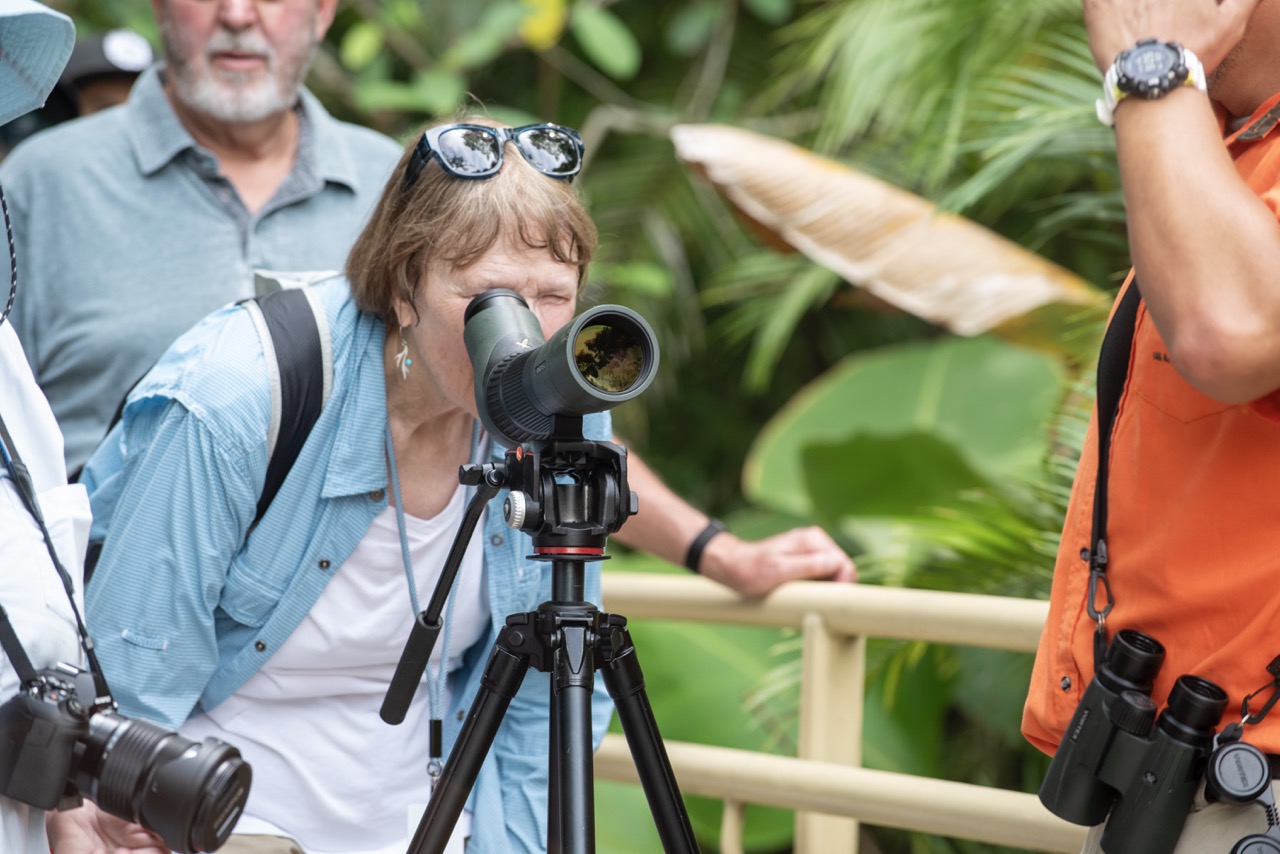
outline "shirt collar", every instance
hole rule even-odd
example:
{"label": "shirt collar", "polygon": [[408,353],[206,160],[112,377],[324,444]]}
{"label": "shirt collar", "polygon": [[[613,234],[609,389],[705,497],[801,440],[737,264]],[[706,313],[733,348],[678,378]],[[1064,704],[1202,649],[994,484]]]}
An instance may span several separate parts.
{"label": "shirt collar", "polygon": [[[1280,123],[1280,92],[1258,106],[1248,120],[1240,127],[1226,136],[1226,143],[1230,145],[1239,142],[1253,142],[1264,138],[1272,133]],[[1223,119],[1225,125],[1225,113]]]}
{"label": "shirt collar", "polygon": [[[387,420],[384,365],[385,323],[370,314],[359,312],[356,321],[355,337],[352,343],[356,369],[337,417],[337,430],[322,490],[323,497],[328,498],[368,492],[387,486],[387,471],[382,442]],[[377,445],[370,447],[369,436],[377,436]]]}
{"label": "shirt collar", "polygon": [[[162,76],[165,66],[163,62],[155,64],[142,73],[133,87],[125,106],[129,114],[128,131],[141,170],[146,177],[154,174],[187,149],[198,149],[197,143],[178,118],[165,94]],[[312,161],[295,166],[310,167],[325,181],[343,185],[355,191],[360,190],[357,170],[345,140],[339,132],[339,124],[304,86],[299,92],[299,108],[312,134],[311,145],[300,147],[298,155]]]}

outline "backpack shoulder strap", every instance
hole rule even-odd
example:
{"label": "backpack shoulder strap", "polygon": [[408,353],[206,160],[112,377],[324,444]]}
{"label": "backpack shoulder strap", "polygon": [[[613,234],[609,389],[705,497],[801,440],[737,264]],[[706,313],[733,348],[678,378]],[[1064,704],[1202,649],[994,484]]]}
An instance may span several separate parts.
{"label": "backpack shoulder strap", "polygon": [[269,461],[254,523],[261,520],[289,473],[329,397],[332,385],[332,346],[328,319],[323,306],[310,288],[288,288],[244,301],[241,305],[250,313],[261,339],[271,386],[271,415],[267,437]]}
{"label": "backpack shoulder strap", "polygon": [[[262,492],[251,528],[261,520],[290,471],[330,395],[333,375],[332,338],[325,309],[310,287],[291,287],[280,289],[277,283],[277,290],[241,301],[254,323],[261,341],[271,385],[271,415],[268,433],[268,464]],[[85,582],[91,577],[103,546],[102,541],[89,544],[85,565]],[[127,399],[125,394],[107,432],[120,421]],[[81,474],[79,468],[72,477],[73,482]]]}

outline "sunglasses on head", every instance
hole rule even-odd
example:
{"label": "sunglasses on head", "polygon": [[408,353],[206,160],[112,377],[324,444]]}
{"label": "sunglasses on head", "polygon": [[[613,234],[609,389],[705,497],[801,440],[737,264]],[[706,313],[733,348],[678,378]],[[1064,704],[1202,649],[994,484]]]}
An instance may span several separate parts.
{"label": "sunglasses on head", "polygon": [[403,188],[409,190],[431,158],[435,157],[445,171],[457,178],[480,179],[494,176],[502,167],[505,142],[512,141],[526,161],[542,174],[559,179],[570,179],[580,171],[584,146],[576,130],[552,124],[535,124],[512,128],[494,127],[470,124],[450,124],[430,128],[421,136],[407,165]]}

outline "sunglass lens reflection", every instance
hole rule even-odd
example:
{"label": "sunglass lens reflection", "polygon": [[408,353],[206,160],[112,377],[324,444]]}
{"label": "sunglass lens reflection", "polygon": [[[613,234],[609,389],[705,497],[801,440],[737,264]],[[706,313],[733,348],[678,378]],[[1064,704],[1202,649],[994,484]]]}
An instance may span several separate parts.
{"label": "sunglass lens reflection", "polygon": [[496,171],[499,165],[499,142],[492,133],[472,128],[453,128],[442,133],[437,141],[438,154],[445,165],[452,171],[458,174],[473,176],[485,175]]}
{"label": "sunglass lens reflection", "polygon": [[549,128],[536,128],[522,132],[516,141],[526,159],[540,171],[550,176],[571,176],[579,169],[579,152],[576,144],[566,133]]}

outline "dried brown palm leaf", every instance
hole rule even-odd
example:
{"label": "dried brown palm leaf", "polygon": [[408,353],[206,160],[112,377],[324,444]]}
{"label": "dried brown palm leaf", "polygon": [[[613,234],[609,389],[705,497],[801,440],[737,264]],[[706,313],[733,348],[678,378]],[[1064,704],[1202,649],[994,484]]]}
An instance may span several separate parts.
{"label": "dried brown palm leaf", "polygon": [[1069,271],[967,219],[939,210],[929,201],[792,144],[740,128],[718,125],[678,125],[670,131],[679,158],[704,175],[772,246],[784,245],[800,252],[887,303],[965,336],[991,331],[1017,338],[1024,331],[1039,339],[1047,333],[1045,317],[1064,318],[1071,307],[1106,307],[1105,294]]}

